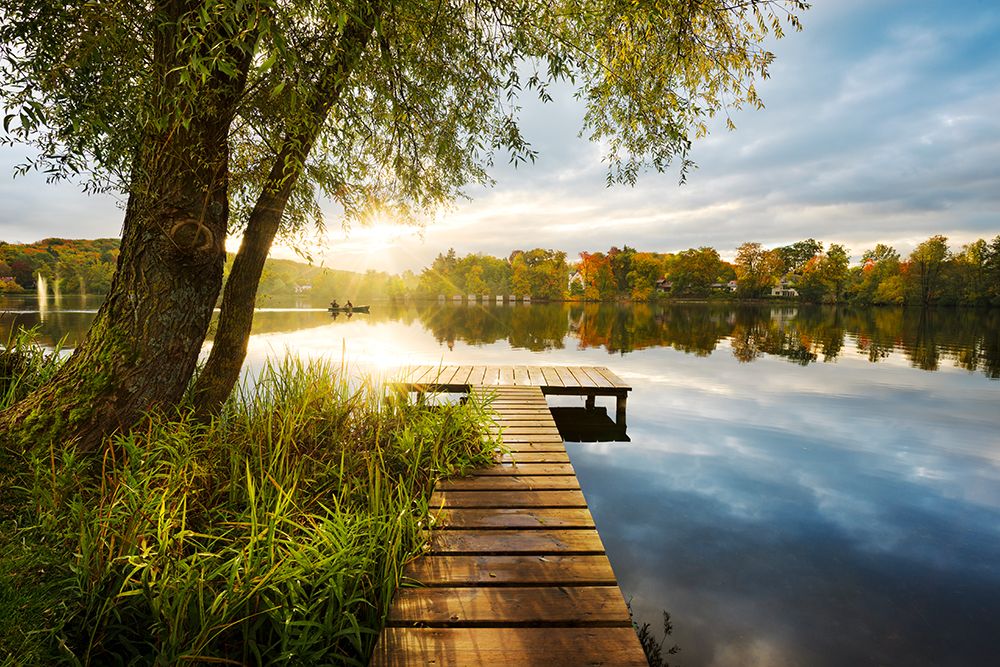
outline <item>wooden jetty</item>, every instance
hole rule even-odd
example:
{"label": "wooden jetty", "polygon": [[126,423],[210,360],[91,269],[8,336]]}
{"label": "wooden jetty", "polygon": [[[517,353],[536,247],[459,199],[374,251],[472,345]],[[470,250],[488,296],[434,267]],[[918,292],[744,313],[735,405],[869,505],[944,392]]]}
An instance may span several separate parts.
{"label": "wooden jetty", "polygon": [[586,366],[435,366],[425,365],[412,367],[404,371],[396,384],[414,391],[465,393],[476,387],[538,387],[544,395],[569,395],[586,396],[586,408],[594,408],[596,396],[611,396],[616,398],[616,423],[624,428],[627,397],[631,387],[606,367]]}
{"label": "wooden jetty", "polygon": [[[628,392],[628,386],[607,369],[582,368],[478,367],[436,367],[408,373],[404,386],[416,390],[469,391],[491,395],[496,428],[509,452],[499,459],[497,465],[438,485],[431,504],[439,509],[429,552],[409,565],[404,575],[423,587],[398,589],[371,663],[376,666],[451,665],[532,666],[619,665],[641,667],[648,664],[631,624],[624,600],[543,394],[547,388],[558,388],[551,393],[619,396],[610,390]],[[593,384],[571,386],[569,378],[586,377]]]}

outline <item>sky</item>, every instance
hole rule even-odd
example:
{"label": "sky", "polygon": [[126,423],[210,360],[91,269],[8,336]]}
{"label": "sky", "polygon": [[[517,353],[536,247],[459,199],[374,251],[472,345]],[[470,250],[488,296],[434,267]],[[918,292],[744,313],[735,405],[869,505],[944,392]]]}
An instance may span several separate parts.
{"label": "sky", "polygon": [[[928,236],[944,233],[955,251],[972,240],[1000,235],[1000,5],[993,0],[817,0],[803,16],[804,30],[769,44],[776,57],[768,79],[757,86],[767,108],[734,112],[734,133],[717,123],[708,137],[695,142],[691,156],[698,166],[680,186],[676,170],[642,175],[637,186],[606,186],[600,147],[578,136],[583,111],[565,87],[549,105],[525,99],[522,130],[539,154],[535,163],[515,168],[502,163],[492,170],[495,187],[467,189],[468,198],[441,212],[422,230],[387,224],[341,230],[331,203],[329,232],[310,250],[317,264],[355,270],[417,271],[446,250],[507,256],[512,250],[541,247],[565,250],[569,255],[627,245],[640,250],[670,252],[711,245],[729,260],[740,243],[757,240],[769,248],[808,238],[845,245],[855,258],[878,242],[893,244],[904,255]],[[74,184],[47,185],[38,174],[13,178],[12,171],[25,149],[0,147],[0,241],[29,242],[52,236],[87,238],[120,235],[123,210],[112,196],[84,196]],[[288,249],[277,247],[274,256],[294,257]]]}

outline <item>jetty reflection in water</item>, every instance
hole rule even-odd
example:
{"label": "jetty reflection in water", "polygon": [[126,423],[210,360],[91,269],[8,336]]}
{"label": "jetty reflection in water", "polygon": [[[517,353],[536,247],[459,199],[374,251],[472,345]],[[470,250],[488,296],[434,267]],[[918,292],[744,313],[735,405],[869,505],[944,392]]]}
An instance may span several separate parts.
{"label": "jetty reflection in water", "polygon": [[[606,365],[633,386],[628,403],[628,443],[569,443],[567,447],[617,576],[640,621],[658,628],[661,610],[671,611],[680,665],[836,665],[853,664],[960,665],[994,664],[1000,631],[1000,320],[997,311],[764,307],[694,304],[663,307],[569,304],[498,306],[373,303],[370,316],[333,319],[322,309],[258,312],[247,362],[251,372],[269,356],[286,352],[341,358],[373,370],[401,363],[565,365]],[[50,306],[40,329],[44,339],[77,341],[94,313],[73,313],[72,297],[63,295],[62,312]],[[19,314],[0,315],[0,337],[15,323],[39,324],[37,309],[22,301]],[[579,410],[584,399],[552,398],[550,404]]]}

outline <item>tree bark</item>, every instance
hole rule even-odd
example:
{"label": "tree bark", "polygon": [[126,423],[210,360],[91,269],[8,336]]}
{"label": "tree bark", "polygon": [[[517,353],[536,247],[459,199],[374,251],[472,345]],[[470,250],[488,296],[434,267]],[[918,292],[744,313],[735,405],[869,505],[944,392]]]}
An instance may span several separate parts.
{"label": "tree bark", "polygon": [[293,130],[287,133],[248,220],[245,233],[225,286],[218,325],[209,357],[195,384],[194,391],[196,410],[201,419],[207,419],[219,412],[238,380],[246,355],[253,319],[255,300],[264,265],[294,186],[303,171],[305,162],[332,108],[336,103],[351,73],[355,68],[372,36],[375,19],[379,11],[379,3],[370,3],[366,13],[346,26],[333,59],[325,67],[318,79],[307,117]]}
{"label": "tree bark", "polygon": [[[130,428],[148,411],[177,404],[191,378],[221,285],[228,218],[228,132],[252,56],[252,47],[242,52],[242,71],[235,77],[216,72],[203,88],[187,127],[178,123],[164,129],[147,131],[140,142],[123,227],[121,250],[109,293],[86,337],[52,381],[0,414],[0,429],[11,451],[74,443],[83,451],[94,451],[109,432]],[[177,40],[190,3],[170,2],[163,9],[167,18],[154,43],[154,70],[161,73],[162,91],[168,91],[178,58]],[[152,108],[162,107],[166,92],[153,93]]]}

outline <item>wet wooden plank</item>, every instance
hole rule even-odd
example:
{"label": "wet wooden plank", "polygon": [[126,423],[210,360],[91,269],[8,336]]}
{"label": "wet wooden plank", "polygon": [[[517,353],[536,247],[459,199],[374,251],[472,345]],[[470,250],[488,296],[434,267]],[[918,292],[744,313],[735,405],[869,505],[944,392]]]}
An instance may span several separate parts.
{"label": "wet wooden plank", "polygon": [[552,529],[556,528],[569,529],[594,528],[595,524],[589,511],[585,508],[496,508],[487,509],[464,508],[436,510],[434,515],[437,519],[436,528],[445,529]]}
{"label": "wet wooden plank", "polygon": [[468,380],[472,370],[472,366],[460,366],[452,380],[454,384],[469,385]]}
{"label": "wet wooden plank", "polygon": [[431,551],[440,555],[481,553],[486,554],[499,554],[534,553],[539,555],[573,553],[604,553],[604,547],[596,530],[580,529],[552,529],[518,530],[498,529],[492,530],[457,529],[453,530],[432,531]]}
{"label": "wet wooden plank", "polygon": [[467,383],[471,386],[483,385],[483,378],[486,372],[486,366],[473,366]]}
{"label": "wet wooden plank", "polygon": [[372,667],[407,667],[488,665],[492,667],[648,667],[632,628],[602,628],[406,628],[386,628],[377,646],[371,662]]}
{"label": "wet wooden plank", "polygon": [[390,626],[412,625],[439,626],[505,626],[509,625],[532,626],[558,625],[573,627],[598,626],[632,627],[623,597],[617,586],[526,586],[514,588],[474,587],[400,589],[385,622]]}
{"label": "wet wooden plank", "polygon": [[502,442],[504,448],[511,452],[565,452],[565,447],[561,441],[545,442],[512,442],[505,440]]}
{"label": "wet wooden plank", "polygon": [[521,490],[527,491],[534,490],[579,490],[579,484],[576,476],[530,476],[514,475],[512,476],[482,476],[458,478],[439,483],[436,487],[437,491],[445,492],[460,491],[478,491],[483,492]]}
{"label": "wet wooden plank", "polygon": [[581,387],[596,387],[596,383],[586,372],[585,368],[581,367],[568,367],[567,370],[572,374],[577,385]]}
{"label": "wet wooden plank", "polygon": [[524,434],[504,433],[502,439],[505,444],[522,443],[562,443],[563,439],[557,434]]}
{"label": "wet wooden plank", "polygon": [[564,452],[522,452],[506,454],[500,458],[500,462],[533,463],[566,463],[570,462],[568,454]]}
{"label": "wet wooden plank", "polygon": [[632,388],[623,380],[609,369],[605,367],[596,367],[596,370],[610,382],[613,387],[628,390]]}
{"label": "wet wooden plank", "polygon": [[578,385],[575,377],[567,367],[553,367],[564,387],[573,387]]}
{"label": "wet wooden plank", "polygon": [[541,556],[529,555],[501,556],[484,555],[462,556],[435,556],[431,555],[416,560],[407,567],[403,575],[427,586],[498,586],[521,585],[576,586],[616,585],[615,575],[606,556],[600,555]]}
{"label": "wet wooden plank", "polygon": [[505,508],[528,507],[586,507],[586,502],[582,493],[578,490],[498,490],[488,493],[477,491],[452,491],[435,491],[429,501],[431,507],[456,508]]}
{"label": "wet wooden plank", "polygon": [[601,388],[610,388],[614,386],[609,380],[594,367],[587,367],[582,369],[585,375],[593,382],[594,386]]}
{"label": "wet wooden plank", "polygon": [[561,387],[564,386],[557,373],[553,367],[543,367],[540,369],[545,380],[545,386]]}
{"label": "wet wooden plank", "polygon": [[501,429],[503,432],[503,437],[505,441],[515,442],[519,441],[526,442],[563,442],[559,434],[558,428],[552,427],[523,427],[516,425],[506,425],[501,428],[497,427],[488,430],[489,435],[496,437]]}
{"label": "wet wooden plank", "polygon": [[575,475],[575,471],[570,463],[546,464],[521,462],[523,463],[506,463],[473,471],[471,475],[482,476],[507,475]]}

